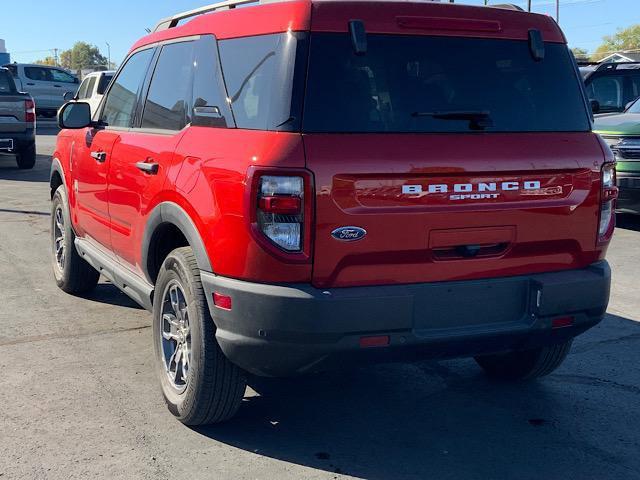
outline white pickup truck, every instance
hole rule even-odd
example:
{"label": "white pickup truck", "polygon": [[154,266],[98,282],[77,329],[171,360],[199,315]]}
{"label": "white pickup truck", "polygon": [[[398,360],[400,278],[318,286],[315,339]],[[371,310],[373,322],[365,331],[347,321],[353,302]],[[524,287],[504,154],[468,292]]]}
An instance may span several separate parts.
{"label": "white pickup truck", "polygon": [[75,93],[67,92],[64,96],[64,101],[76,100],[88,103],[90,105],[92,114],[96,112],[107,88],[116,71],[104,71],[94,72],[86,76]]}

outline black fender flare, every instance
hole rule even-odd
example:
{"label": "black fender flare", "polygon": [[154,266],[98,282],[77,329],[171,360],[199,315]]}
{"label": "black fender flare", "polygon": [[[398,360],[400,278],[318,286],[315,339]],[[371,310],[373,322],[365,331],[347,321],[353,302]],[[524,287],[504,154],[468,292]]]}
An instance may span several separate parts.
{"label": "black fender flare", "polygon": [[193,250],[199,269],[206,272],[213,272],[209,258],[202,239],[195,225],[190,217],[178,204],[171,202],[162,202],[153,209],[148,218],[145,228],[142,245],[141,263],[144,269],[145,276],[149,282],[153,284],[149,271],[149,252],[152,238],[157,229],[164,224],[169,224],[173,225],[179,229],[185,237]]}
{"label": "black fender flare", "polygon": [[53,156],[50,170],[49,183],[50,187],[51,187],[54,174],[58,173],[62,180],[62,184],[67,188],[65,175],[64,170],[61,163],[59,159]]}

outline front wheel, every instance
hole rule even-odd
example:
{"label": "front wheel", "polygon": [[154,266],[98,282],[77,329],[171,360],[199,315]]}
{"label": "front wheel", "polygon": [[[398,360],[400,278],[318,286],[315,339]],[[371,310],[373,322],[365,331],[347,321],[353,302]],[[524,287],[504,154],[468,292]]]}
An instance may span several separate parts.
{"label": "front wheel", "polygon": [[163,394],[169,409],[182,423],[192,426],[222,422],[234,416],[242,401],[246,386],[246,381],[242,371],[225,357],[215,338],[215,326],[209,312],[199,270],[192,249],[187,246],[172,251],[165,260],[159,274],[155,288],[153,312],[153,335],[157,369]]}
{"label": "front wheel", "polygon": [[475,358],[476,362],[480,365],[488,376],[496,379],[509,381],[526,380],[545,376],[551,373],[563,363],[569,352],[572,344],[572,340],[565,343],[529,350],[520,351],[504,354],[481,356]]}
{"label": "front wheel", "polygon": [[100,274],[79,255],[74,245],[75,235],[71,225],[71,221],[65,187],[61,185],[56,191],[52,200],[51,229],[51,251],[53,272],[58,287],[68,293],[77,295],[88,293],[96,287]]}

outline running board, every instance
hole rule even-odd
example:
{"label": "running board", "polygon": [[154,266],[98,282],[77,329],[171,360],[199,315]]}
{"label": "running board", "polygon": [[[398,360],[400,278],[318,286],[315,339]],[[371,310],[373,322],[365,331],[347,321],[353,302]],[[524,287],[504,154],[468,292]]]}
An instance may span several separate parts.
{"label": "running board", "polygon": [[144,279],[132,272],[122,265],[114,258],[100,248],[87,240],[76,237],[75,242],[75,246],[80,256],[109,280],[124,293],[145,309],[151,311],[153,307],[152,302],[154,287]]}

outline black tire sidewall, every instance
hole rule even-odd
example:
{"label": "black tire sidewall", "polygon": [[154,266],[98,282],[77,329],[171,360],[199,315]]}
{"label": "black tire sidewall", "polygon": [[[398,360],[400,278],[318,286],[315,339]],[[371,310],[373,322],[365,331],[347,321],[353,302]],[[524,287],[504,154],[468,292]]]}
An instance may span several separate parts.
{"label": "black tire sidewall", "polygon": [[[207,315],[203,312],[198,300],[198,294],[194,290],[196,282],[185,258],[174,252],[167,257],[159,274],[155,290],[157,295],[153,307],[153,337],[156,369],[161,385],[162,392],[169,409],[178,419],[184,419],[193,410],[193,406],[198,400],[198,396],[203,378],[204,342],[203,322],[207,320]],[[162,313],[165,289],[170,282],[175,280],[179,283],[185,295],[188,306],[189,323],[191,338],[191,355],[189,379],[186,389],[180,393],[173,387],[167,375],[161,344],[162,330]]]}
{"label": "black tire sidewall", "polygon": [[19,151],[16,159],[19,169],[30,169],[34,167],[36,159],[36,147],[34,142],[23,148]]}
{"label": "black tire sidewall", "polygon": [[[74,233],[71,227],[71,223],[67,198],[66,191],[64,186],[60,186],[56,191],[53,198],[52,204],[50,230],[51,256],[52,268],[56,282],[59,287],[63,287],[69,281],[71,257],[72,252],[75,247],[74,242]],[[62,208],[62,212],[64,219],[65,238],[64,242],[65,254],[64,268],[61,272],[56,260],[54,235],[55,219],[55,213],[59,204]]]}

